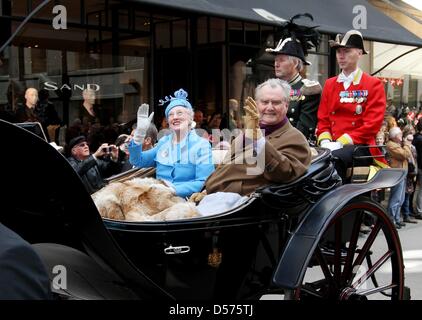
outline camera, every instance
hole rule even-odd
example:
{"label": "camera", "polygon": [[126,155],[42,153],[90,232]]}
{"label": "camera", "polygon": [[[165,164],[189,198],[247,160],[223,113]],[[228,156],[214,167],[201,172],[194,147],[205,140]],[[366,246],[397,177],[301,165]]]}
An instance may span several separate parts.
{"label": "camera", "polygon": [[110,147],[106,147],[102,148],[102,151],[105,153],[111,153],[112,149],[112,147],[108,146]]}

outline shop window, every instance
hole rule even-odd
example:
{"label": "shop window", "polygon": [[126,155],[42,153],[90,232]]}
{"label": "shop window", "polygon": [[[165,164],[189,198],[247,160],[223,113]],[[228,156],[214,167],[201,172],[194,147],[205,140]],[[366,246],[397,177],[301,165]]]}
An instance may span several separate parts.
{"label": "shop window", "polygon": [[197,40],[198,44],[205,44],[209,42],[208,35],[208,18],[206,17],[202,17],[197,19]]}
{"label": "shop window", "polygon": [[147,16],[147,13],[144,13],[140,14],[136,14],[135,19],[135,30],[137,31],[141,31],[150,32],[151,22],[151,20],[149,16]]}
{"label": "shop window", "polygon": [[129,10],[119,10],[118,13],[118,24],[120,29],[129,29]]}
{"label": "shop window", "polygon": [[261,26],[261,40],[263,45],[267,48],[274,48],[276,44],[277,39],[274,39],[274,27],[270,26]]}
{"label": "shop window", "polygon": [[304,72],[306,76],[306,78],[310,80],[317,81],[323,86],[328,76],[328,56],[315,54],[310,53],[306,58],[307,61],[311,62],[311,66],[305,66],[305,68]]}
{"label": "shop window", "polygon": [[172,36],[173,43],[173,47],[187,47],[188,42],[187,21],[188,20],[178,20],[172,22],[172,32],[173,38]]}
{"label": "shop window", "polygon": [[259,28],[258,24],[245,23],[245,38],[246,44],[251,45],[261,45],[260,40],[260,35]]}
{"label": "shop window", "polygon": [[25,75],[35,74],[43,72],[46,70],[46,53],[45,49],[36,48],[28,47],[29,48],[24,48],[24,65]]}
{"label": "shop window", "polygon": [[160,22],[155,24],[155,35],[156,47],[159,48],[170,48],[170,23],[168,22]]}
{"label": "shop window", "polygon": [[225,21],[224,19],[216,18],[210,18],[210,41],[211,43],[216,42],[221,42],[225,41],[225,29],[226,31],[225,24],[226,26]]}
{"label": "shop window", "polygon": [[243,44],[245,40],[244,39],[244,30],[243,23],[239,21],[237,21],[229,20],[228,26],[229,38],[229,42],[232,43],[236,43]]}
{"label": "shop window", "polygon": [[47,58],[46,57],[47,69],[47,74],[52,76],[61,75],[62,73],[62,52],[57,50],[46,50],[46,54]]}

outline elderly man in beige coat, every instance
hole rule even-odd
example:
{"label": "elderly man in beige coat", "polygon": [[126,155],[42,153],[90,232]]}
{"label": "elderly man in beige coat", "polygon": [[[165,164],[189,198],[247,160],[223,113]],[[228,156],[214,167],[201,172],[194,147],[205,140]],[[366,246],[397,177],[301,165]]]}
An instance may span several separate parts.
{"label": "elderly man in beige coat", "polygon": [[307,141],[303,134],[291,125],[286,117],[289,101],[290,87],[285,81],[278,79],[269,79],[257,87],[255,93],[256,102],[248,96],[244,109],[246,114],[245,119],[245,133],[237,137],[232,144],[231,152],[225,160],[207,180],[205,184],[208,194],[220,191],[237,193],[241,195],[247,195],[253,192],[259,187],[275,183],[284,183],[291,182],[305,173],[311,161],[311,151]]}
{"label": "elderly man in beige coat", "polygon": [[[390,166],[394,168],[402,168],[407,170],[408,166],[408,161],[407,159],[411,157],[411,150],[410,148],[411,142],[407,140],[403,140],[403,135],[401,129],[398,127],[392,127],[389,132],[389,140],[386,145],[387,151],[390,161]],[[400,214],[400,210],[405,198],[405,194],[406,178],[403,181],[391,188],[389,201],[388,206],[388,212],[390,215],[390,217],[395,224],[397,229],[399,229],[406,224],[401,221]]]}

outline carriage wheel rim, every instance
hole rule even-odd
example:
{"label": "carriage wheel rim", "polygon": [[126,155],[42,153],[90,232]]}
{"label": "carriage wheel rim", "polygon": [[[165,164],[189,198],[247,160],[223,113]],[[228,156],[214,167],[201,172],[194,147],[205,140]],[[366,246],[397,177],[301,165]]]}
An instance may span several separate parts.
{"label": "carriage wheel rim", "polygon": [[[342,257],[340,250],[335,250],[337,261],[347,260],[347,264],[344,269],[349,275],[338,271],[341,265],[336,267],[332,275],[336,283],[330,287],[325,296],[312,289],[303,282],[306,272],[302,281],[302,285],[294,291],[294,299],[301,299],[302,293],[306,293],[315,296],[319,295],[320,298],[332,298],[338,300],[365,300],[373,294],[381,293],[388,296],[384,291],[391,290],[391,299],[403,299],[404,281],[403,260],[400,242],[397,231],[385,211],[377,204],[369,200],[350,203],[339,211],[324,230],[324,235],[327,230],[333,227],[335,228],[336,221],[340,224],[342,218],[348,215],[354,215],[361,210],[363,219],[364,214],[369,214],[376,218],[376,222],[375,226],[370,233],[364,240],[364,244],[361,249],[353,248],[353,243],[349,245],[348,252],[346,258]],[[369,253],[375,239],[381,230],[383,231],[383,237],[388,249],[369,269],[362,277],[355,281],[356,272],[352,272],[353,268],[362,263]],[[386,285],[368,289],[358,290],[361,284],[370,279],[382,266],[390,261],[392,269],[390,283]],[[328,283],[333,280],[327,274],[328,265],[321,267],[323,274]],[[319,242],[312,256],[321,259]],[[354,216],[354,222],[360,226],[359,220]],[[354,232],[352,236],[356,237],[357,228],[354,226]],[[350,256],[349,250],[354,251],[353,256]],[[337,285],[343,281],[343,285],[339,286]],[[342,281],[337,281],[340,276]]]}

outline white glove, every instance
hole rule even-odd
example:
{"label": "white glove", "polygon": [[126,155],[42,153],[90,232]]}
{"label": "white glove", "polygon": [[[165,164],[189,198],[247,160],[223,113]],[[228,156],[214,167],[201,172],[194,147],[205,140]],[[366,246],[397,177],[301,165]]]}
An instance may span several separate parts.
{"label": "white glove", "polygon": [[343,145],[339,142],[327,142],[325,143],[321,143],[321,147],[329,149],[332,151],[333,151],[343,148]]}
{"label": "white glove", "polygon": [[139,108],[137,114],[137,127],[134,133],[133,139],[134,141],[137,145],[141,145],[143,142],[146,135],[146,133],[149,127],[154,115],[153,111],[149,117],[148,118],[149,109],[149,105],[144,103]]}
{"label": "white glove", "polygon": [[321,147],[325,147],[323,146],[326,145],[326,144],[332,142],[330,140],[326,139],[325,139],[321,141],[320,144]]}

